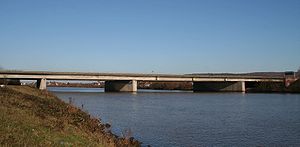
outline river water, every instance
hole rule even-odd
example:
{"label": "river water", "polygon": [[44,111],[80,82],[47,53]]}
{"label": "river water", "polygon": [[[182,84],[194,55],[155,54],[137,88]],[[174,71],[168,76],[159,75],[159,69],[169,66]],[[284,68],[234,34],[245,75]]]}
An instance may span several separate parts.
{"label": "river water", "polygon": [[130,130],[133,136],[145,145],[158,146],[183,147],[206,146],[300,146],[300,94],[254,94],[232,93],[200,93],[173,91],[160,91],[142,90],[137,93],[104,93],[102,88],[50,88],[47,89],[53,92],[64,101],[68,102],[70,97],[72,97],[73,103],[94,116],[103,119],[100,121],[112,124],[112,130],[115,134],[120,135],[124,132]]}

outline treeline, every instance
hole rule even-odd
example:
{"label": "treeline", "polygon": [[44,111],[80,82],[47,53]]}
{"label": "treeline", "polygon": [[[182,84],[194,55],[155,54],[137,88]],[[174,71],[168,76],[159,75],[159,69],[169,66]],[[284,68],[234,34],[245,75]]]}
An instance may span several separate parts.
{"label": "treeline", "polygon": [[77,87],[92,88],[104,88],[104,82],[103,84],[101,83],[102,84],[94,83],[74,83],[66,82],[68,83],[58,82],[51,82],[47,83],[47,86],[52,87]]}
{"label": "treeline", "polygon": [[256,82],[252,83],[250,82],[246,83],[247,92],[271,92],[288,93],[300,93],[300,81],[299,79],[297,80],[287,87],[283,84],[285,83],[271,82]]}
{"label": "treeline", "polygon": [[[192,90],[192,82],[149,82],[139,81],[138,84],[138,88],[141,89],[147,89],[164,90]],[[46,84],[48,85],[46,86],[53,87],[76,87],[95,88],[104,88],[105,86],[104,82],[100,84],[96,83],[72,83],[66,82],[68,83],[58,82],[50,82]]]}
{"label": "treeline", "polygon": [[139,82],[138,87],[140,89],[147,89],[164,90],[192,90],[193,86],[192,82],[141,82],[143,81]]}
{"label": "treeline", "polygon": [[19,79],[0,79],[0,84],[3,85],[21,85],[21,83]]}

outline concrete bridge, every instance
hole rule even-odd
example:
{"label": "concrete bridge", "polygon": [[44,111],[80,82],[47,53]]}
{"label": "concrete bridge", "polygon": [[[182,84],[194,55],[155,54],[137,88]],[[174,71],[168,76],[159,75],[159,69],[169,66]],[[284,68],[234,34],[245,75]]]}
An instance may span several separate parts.
{"label": "concrete bridge", "polygon": [[193,90],[196,92],[220,91],[223,92],[245,92],[247,87],[256,83],[275,83],[284,84],[286,78],[282,77],[258,76],[252,76],[233,74],[200,74],[192,75],[194,74],[184,75],[160,74],[144,74],[122,73],[95,73],[73,72],[52,72],[30,71],[0,71],[0,79],[9,79],[32,80],[37,80],[37,87],[40,89],[46,89],[47,80],[76,80],[99,81],[105,81],[105,92],[137,92],[137,85],[138,81],[163,82],[193,82]]}

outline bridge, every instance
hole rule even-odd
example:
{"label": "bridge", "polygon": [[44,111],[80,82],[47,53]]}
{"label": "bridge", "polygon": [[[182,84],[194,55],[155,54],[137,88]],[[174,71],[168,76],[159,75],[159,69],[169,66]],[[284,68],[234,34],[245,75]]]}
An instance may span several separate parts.
{"label": "bridge", "polygon": [[46,89],[47,85],[47,80],[75,80],[98,81],[105,81],[105,92],[137,92],[137,86],[139,81],[160,82],[193,82],[193,90],[196,92],[220,91],[223,92],[245,92],[247,87],[256,83],[263,83],[272,84],[270,83],[284,84],[286,78],[279,76],[274,77],[266,76],[256,76],[233,74],[190,74],[186,75],[160,74],[145,74],[123,73],[96,73],[74,72],[54,72],[32,71],[0,71],[0,79],[8,79],[31,80],[37,80],[37,88],[42,89]]}

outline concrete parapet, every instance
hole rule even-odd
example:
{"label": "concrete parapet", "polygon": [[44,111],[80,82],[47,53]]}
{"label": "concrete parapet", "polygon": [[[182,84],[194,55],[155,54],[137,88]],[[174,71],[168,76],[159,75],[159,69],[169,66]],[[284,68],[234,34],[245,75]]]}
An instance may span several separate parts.
{"label": "concrete parapet", "polygon": [[114,81],[105,81],[105,92],[136,92],[137,90],[137,81],[135,80],[116,80]]}
{"label": "concrete parapet", "polygon": [[239,82],[235,82],[226,81],[222,82],[194,82],[193,85],[193,91],[196,92],[245,92],[246,90],[245,86],[245,82],[243,81]]}

